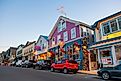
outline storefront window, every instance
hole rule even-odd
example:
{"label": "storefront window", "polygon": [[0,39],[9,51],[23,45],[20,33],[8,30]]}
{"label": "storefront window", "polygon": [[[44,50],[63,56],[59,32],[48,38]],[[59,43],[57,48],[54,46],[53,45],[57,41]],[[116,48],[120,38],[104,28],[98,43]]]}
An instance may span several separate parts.
{"label": "storefront window", "polygon": [[121,60],[121,45],[117,46],[115,46],[116,57],[117,61]]}
{"label": "storefront window", "polygon": [[101,60],[103,64],[112,64],[111,52],[111,48],[105,48],[100,50]]}

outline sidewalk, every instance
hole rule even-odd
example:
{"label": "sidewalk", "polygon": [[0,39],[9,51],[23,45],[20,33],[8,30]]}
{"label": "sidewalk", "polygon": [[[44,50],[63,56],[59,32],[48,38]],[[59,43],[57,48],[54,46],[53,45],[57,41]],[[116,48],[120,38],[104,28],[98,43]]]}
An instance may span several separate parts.
{"label": "sidewalk", "polygon": [[78,73],[83,74],[96,75],[97,75],[97,71],[99,70],[95,70],[89,71],[79,70]]}

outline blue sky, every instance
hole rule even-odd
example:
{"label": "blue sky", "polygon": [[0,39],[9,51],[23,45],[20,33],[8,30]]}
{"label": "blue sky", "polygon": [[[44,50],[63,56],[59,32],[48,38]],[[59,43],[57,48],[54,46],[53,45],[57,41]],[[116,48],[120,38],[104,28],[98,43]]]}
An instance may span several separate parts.
{"label": "blue sky", "polygon": [[40,34],[41,35],[49,35],[50,32],[59,16],[61,15],[57,10],[60,6],[64,6],[64,10],[69,18],[83,22],[87,23],[87,24],[91,25],[96,21],[100,19],[115,13],[121,10],[121,0],[0,0],[0,52],[3,51],[7,50],[10,46],[16,47],[21,44],[25,44],[27,42],[25,41],[30,41],[37,40]]}

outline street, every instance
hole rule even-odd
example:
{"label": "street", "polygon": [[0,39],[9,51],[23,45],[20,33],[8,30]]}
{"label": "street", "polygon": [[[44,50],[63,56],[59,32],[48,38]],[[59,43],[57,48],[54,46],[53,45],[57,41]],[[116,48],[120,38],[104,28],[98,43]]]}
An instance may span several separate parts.
{"label": "street", "polygon": [[[105,81],[101,79],[98,77],[99,76],[85,74],[81,74],[77,73],[78,74],[73,74],[69,73],[71,74],[66,74],[55,72],[51,72],[47,70],[35,70],[31,68],[26,68],[14,67],[4,66],[0,66],[0,81]],[[116,80],[112,80],[110,81],[114,81]]]}

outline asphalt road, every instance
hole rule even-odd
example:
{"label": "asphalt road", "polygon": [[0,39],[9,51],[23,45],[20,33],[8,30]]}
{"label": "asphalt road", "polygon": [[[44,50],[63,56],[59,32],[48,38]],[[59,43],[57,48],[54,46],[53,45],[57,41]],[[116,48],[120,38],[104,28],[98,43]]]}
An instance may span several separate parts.
{"label": "asphalt road", "polygon": [[[55,72],[51,72],[47,70],[35,70],[31,68],[26,68],[12,67],[4,66],[0,66],[0,81],[105,81],[101,79],[97,76],[84,74],[78,74],[80,73],[76,74],[73,74],[69,73],[71,74],[66,74]],[[115,80],[110,80],[113,81],[118,81],[118,78],[117,80],[113,79]],[[121,81],[120,79],[119,81]]]}

